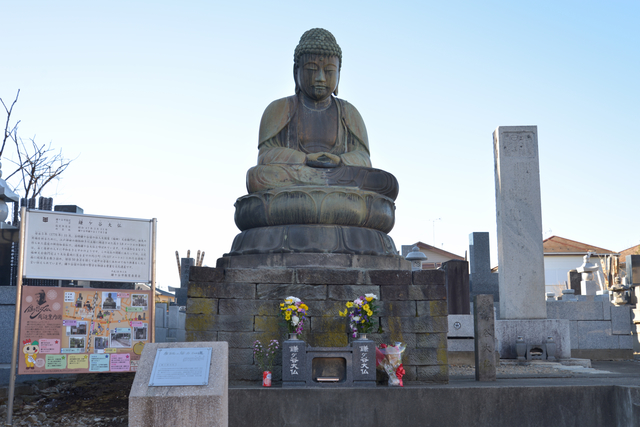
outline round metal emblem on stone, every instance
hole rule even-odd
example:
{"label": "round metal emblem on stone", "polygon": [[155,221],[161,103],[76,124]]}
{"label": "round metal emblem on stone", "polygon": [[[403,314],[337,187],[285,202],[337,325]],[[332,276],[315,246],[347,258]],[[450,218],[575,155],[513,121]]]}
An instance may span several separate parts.
{"label": "round metal emblem on stone", "polygon": [[459,321],[456,321],[453,326],[454,326],[455,329],[458,330],[460,329],[462,325],[461,324]]}

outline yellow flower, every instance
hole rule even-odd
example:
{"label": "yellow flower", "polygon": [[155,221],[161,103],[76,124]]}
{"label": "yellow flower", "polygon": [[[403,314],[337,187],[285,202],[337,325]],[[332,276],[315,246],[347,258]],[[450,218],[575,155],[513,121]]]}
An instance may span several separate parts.
{"label": "yellow flower", "polygon": [[370,302],[374,299],[371,297],[366,297],[365,299],[369,302]]}
{"label": "yellow flower", "polygon": [[287,321],[290,320],[291,316],[289,312],[287,312],[285,316],[285,318]]}
{"label": "yellow flower", "polygon": [[296,311],[294,310],[297,310],[297,307],[294,305],[290,305],[288,308],[288,309]]}
{"label": "yellow flower", "polygon": [[339,310],[339,315],[342,317],[346,317],[347,315],[347,311],[345,308],[344,312],[340,311]]}
{"label": "yellow flower", "polygon": [[346,307],[349,308],[353,307],[353,302],[350,301],[346,303]]}
{"label": "yellow flower", "polygon": [[362,308],[366,311],[368,311],[370,308],[369,304],[364,304]]}
{"label": "yellow flower", "polygon": [[361,323],[365,323],[365,319],[363,318],[361,321]]}
{"label": "yellow flower", "polygon": [[368,310],[367,313],[368,316],[372,316],[373,314],[374,313],[370,310]]}
{"label": "yellow flower", "polygon": [[285,303],[289,305],[293,303],[293,300],[291,299],[287,299],[286,298]]}
{"label": "yellow flower", "polygon": [[308,306],[307,305],[303,303],[303,304],[300,305],[299,308],[304,310],[308,310]]}

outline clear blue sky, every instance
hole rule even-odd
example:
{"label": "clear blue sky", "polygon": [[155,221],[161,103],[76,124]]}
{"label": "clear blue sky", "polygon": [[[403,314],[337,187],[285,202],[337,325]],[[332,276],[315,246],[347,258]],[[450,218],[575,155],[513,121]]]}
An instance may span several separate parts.
{"label": "clear blue sky", "polygon": [[[495,255],[496,235],[492,132],[499,125],[538,125],[544,232],[618,251],[640,243],[638,180],[640,97],[640,1],[441,2],[212,2],[206,1],[10,2],[3,7],[1,32],[0,95],[7,103],[22,89],[14,114],[21,121],[20,134],[61,148],[67,157],[77,158],[56,187],[48,189],[56,204],[77,204],[90,214],[158,219],[158,286],[178,286],[174,250],[206,250],[205,264],[214,265],[216,259],[228,250],[237,231],[233,219],[235,199],[245,194],[245,173],[256,162],[258,125],[263,110],[272,100],[293,94],[292,56],[302,32],[317,26],[331,30],[344,51],[339,95],[357,107],[367,124],[373,165],[395,174],[400,183],[396,222],[392,235],[398,247],[420,240],[464,256],[470,232],[489,231]],[[11,166],[3,159],[5,174]]]}

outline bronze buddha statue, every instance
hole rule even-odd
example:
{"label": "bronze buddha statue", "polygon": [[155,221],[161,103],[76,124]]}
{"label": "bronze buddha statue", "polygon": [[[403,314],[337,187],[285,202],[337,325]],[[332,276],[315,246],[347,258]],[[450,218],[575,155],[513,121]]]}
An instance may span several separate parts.
{"label": "bronze buddha statue", "polygon": [[[394,221],[394,201],[398,193],[398,182],[392,174],[371,167],[367,132],[362,117],[353,105],[337,97],[342,58],[341,50],[332,34],[326,30],[315,28],[304,33],[294,53],[295,95],[274,101],[266,108],[260,123],[258,164],[247,172],[247,194],[236,201],[236,224],[244,232],[237,236],[230,254],[310,251],[315,252],[363,253],[397,255],[391,239],[386,234],[392,229]],[[306,242],[300,247],[283,247],[269,243],[274,239],[282,242],[296,236]],[[356,246],[372,244],[379,249],[356,249],[344,239],[360,241]]]}

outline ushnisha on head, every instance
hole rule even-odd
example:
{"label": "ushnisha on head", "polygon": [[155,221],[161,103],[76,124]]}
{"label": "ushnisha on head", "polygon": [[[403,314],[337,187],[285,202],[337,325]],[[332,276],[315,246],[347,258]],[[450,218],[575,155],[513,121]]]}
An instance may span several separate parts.
{"label": "ushnisha on head", "polygon": [[294,79],[296,83],[295,94],[302,92],[308,97],[316,101],[320,101],[329,97],[332,93],[337,96],[338,92],[339,74],[341,68],[342,52],[334,37],[329,31],[319,28],[315,28],[304,32],[294,52]]}

